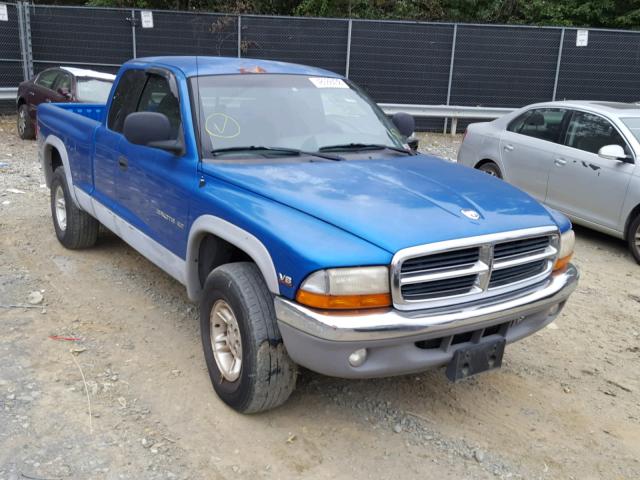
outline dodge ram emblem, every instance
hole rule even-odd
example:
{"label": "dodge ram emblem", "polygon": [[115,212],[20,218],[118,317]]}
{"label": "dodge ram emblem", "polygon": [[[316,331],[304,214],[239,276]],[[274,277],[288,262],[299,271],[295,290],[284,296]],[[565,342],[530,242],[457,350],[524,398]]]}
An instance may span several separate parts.
{"label": "dodge ram emblem", "polygon": [[462,209],[461,212],[463,215],[472,220],[477,220],[480,218],[480,214],[476,211],[471,209]]}

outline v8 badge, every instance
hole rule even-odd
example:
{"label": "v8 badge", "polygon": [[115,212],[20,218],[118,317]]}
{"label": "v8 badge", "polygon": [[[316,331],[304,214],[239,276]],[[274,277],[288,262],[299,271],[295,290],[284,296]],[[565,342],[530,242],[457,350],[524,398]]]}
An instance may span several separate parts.
{"label": "v8 badge", "polygon": [[278,279],[279,283],[284,285],[288,287],[292,287],[292,278],[289,276],[282,273],[278,273]]}

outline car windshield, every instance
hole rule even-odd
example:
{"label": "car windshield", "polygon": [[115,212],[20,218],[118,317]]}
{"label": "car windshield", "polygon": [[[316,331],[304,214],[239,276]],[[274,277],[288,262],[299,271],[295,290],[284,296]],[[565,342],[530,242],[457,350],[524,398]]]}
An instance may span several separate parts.
{"label": "car windshield", "polygon": [[630,118],[623,118],[621,119],[624,124],[629,128],[637,140],[640,141],[640,117],[634,117]]}
{"label": "car windshield", "polygon": [[379,108],[365,94],[342,79],[299,75],[273,74],[240,74],[203,76],[192,79],[193,90],[199,93],[199,125],[204,156],[212,158],[211,152],[234,148],[241,155],[259,155],[259,149],[241,150],[241,147],[278,147],[313,152],[329,147],[345,146],[345,150],[355,151],[354,145],[374,145],[402,148],[404,143],[400,134]]}
{"label": "car windshield", "polygon": [[108,80],[85,77],[77,77],[77,97],[80,102],[106,104],[113,82]]}

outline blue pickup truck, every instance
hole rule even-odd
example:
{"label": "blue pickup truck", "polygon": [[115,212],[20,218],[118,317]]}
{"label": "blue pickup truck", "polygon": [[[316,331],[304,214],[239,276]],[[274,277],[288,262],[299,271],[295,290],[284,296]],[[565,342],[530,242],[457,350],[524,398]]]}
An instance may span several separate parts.
{"label": "blue pickup truck", "polygon": [[51,195],[51,210],[57,239],[70,250],[93,246],[101,223],[186,287],[189,298],[199,303],[204,354],[213,387],[222,400],[241,413],[259,412],[283,404],[294,389],[298,365],[333,377],[362,378],[406,374],[444,365],[452,382],[501,366],[505,345],[534,333],[555,319],[577,284],[578,272],[570,262],[575,239],[568,219],[506,183],[470,169],[413,151],[407,144],[414,122],[406,113],[389,118],[355,85],[340,75],[320,69],[272,61],[200,57],[160,57],[131,60],[121,67],[106,105],[45,104],[38,111],[39,154]]}

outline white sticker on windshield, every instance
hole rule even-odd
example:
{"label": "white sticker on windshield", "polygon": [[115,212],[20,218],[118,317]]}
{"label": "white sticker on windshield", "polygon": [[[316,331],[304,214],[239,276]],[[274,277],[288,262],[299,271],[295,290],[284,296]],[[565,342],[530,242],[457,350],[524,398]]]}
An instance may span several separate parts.
{"label": "white sticker on windshield", "polygon": [[5,4],[0,4],[0,21],[8,21],[8,12],[7,5]]}
{"label": "white sticker on windshield", "polygon": [[317,77],[310,77],[309,80],[318,88],[349,88],[347,84],[343,80],[339,78]]}

